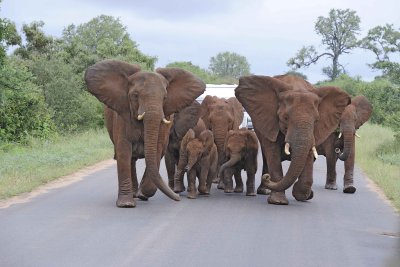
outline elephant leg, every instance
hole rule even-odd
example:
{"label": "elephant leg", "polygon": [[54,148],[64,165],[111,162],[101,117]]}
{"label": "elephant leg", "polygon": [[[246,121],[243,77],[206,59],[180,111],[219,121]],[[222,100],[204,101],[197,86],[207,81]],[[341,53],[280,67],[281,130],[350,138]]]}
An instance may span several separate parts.
{"label": "elephant leg", "polygon": [[188,182],[188,186],[187,190],[188,194],[187,193],[187,198],[191,199],[195,199],[197,198],[196,181],[196,170],[192,169],[187,172]]}
{"label": "elephant leg", "polygon": [[[265,138],[262,143],[265,144],[262,148],[265,156],[269,171],[269,175],[271,176],[271,180],[275,182],[279,181],[283,176],[281,161],[281,153],[279,144],[275,142],[271,142]],[[285,194],[285,191],[271,191],[270,195],[269,195],[267,200],[269,204],[282,205],[288,205],[288,201]]]}
{"label": "elephant leg", "polygon": [[175,159],[170,151],[167,151],[164,158],[167,171],[168,179],[168,184],[171,189],[174,189],[174,182],[175,170],[177,163]]}
{"label": "elephant leg", "polygon": [[136,168],[136,163],[137,159],[136,158],[132,158],[131,163],[131,177],[132,181],[133,195],[135,197],[137,197],[138,189],[138,182]]}
{"label": "elephant leg", "polygon": [[235,187],[234,192],[237,193],[242,193],[243,191],[243,183],[241,175],[241,171],[240,169],[236,169],[234,173],[235,183],[236,184]]}
{"label": "elephant leg", "polygon": [[133,188],[131,174],[132,176],[131,169],[132,145],[126,141],[122,141],[117,144],[116,152],[117,154],[117,160],[118,182],[118,198],[116,202],[117,207],[129,208],[137,206],[134,199],[135,195]]}
{"label": "elephant leg", "polygon": [[326,180],[325,189],[336,190],[337,190],[336,177],[337,177],[336,170],[336,166],[337,158],[336,154],[332,148],[332,154],[331,152],[326,154],[327,173]]}
{"label": "elephant leg", "polygon": [[[263,195],[267,195],[270,194],[271,191],[263,186],[262,182],[260,182],[260,184],[258,188],[257,189],[257,194]],[[262,153],[263,165],[263,169],[261,175],[261,176],[266,173],[269,173],[268,169],[268,165],[267,165],[265,156],[263,152]]]}
{"label": "elephant leg", "polygon": [[355,155],[354,142],[353,144],[352,151],[349,156],[347,160],[344,163],[345,172],[344,177],[344,183],[343,192],[346,193],[355,193],[356,189],[353,184],[354,182],[353,175],[354,177],[354,165]]}
{"label": "elephant leg", "polygon": [[209,164],[205,165],[201,164],[202,167],[201,168],[199,175],[199,185],[198,190],[201,195],[208,195],[209,193],[209,191],[207,185],[207,178],[209,173],[209,169],[205,166],[209,166]]}
{"label": "elephant leg", "polygon": [[229,167],[227,168],[226,168],[223,174],[224,185],[224,192],[227,193],[232,193],[233,191],[233,181],[232,177],[234,174],[234,169],[230,167]]}
{"label": "elephant leg", "polygon": [[255,187],[255,173],[257,172],[247,170],[246,173],[247,171],[246,192],[246,196],[256,196]]}
{"label": "elephant leg", "polygon": [[293,197],[298,201],[304,201],[309,200],[313,198],[313,192],[311,189],[313,182],[313,169],[314,157],[311,151],[308,155],[304,168],[298,179],[298,181],[294,184],[292,192]]}

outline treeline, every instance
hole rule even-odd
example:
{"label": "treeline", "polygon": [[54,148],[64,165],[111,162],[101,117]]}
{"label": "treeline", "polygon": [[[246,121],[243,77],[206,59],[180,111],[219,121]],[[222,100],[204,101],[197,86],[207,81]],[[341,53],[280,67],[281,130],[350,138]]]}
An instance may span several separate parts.
{"label": "treeline", "polygon": [[[83,77],[85,69],[99,60],[113,58],[141,65],[142,69],[154,70],[157,56],[146,55],[139,50],[138,45],[129,35],[125,26],[117,19],[111,16],[101,15],[85,23],[78,25],[71,24],[65,27],[59,39],[48,35],[43,31],[44,22],[35,22],[24,24],[20,33],[16,28],[14,22],[0,17],[0,142],[24,142],[31,137],[45,139],[55,135],[79,131],[103,126],[103,105],[87,92]],[[358,78],[352,78],[340,71],[334,72],[341,75],[334,78],[330,83],[343,88],[352,95],[364,94],[372,103],[375,109],[370,121],[390,127],[400,133],[400,80],[399,63],[389,61],[389,54],[399,55],[400,33],[390,25],[373,28],[359,44],[377,54],[377,61],[370,67],[382,70],[383,75],[372,82],[365,82]],[[222,52],[211,58],[208,69],[204,69],[190,62],[172,62],[166,67],[180,67],[192,72],[207,83],[223,83],[232,84],[237,83],[239,76],[251,74],[250,66],[245,57],[231,52]],[[322,20],[325,24],[347,21],[341,17],[345,15],[351,18],[351,25],[358,24],[360,20],[354,19],[355,13],[349,11],[343,12],[330,12],[329,19],[318,18],[319,26]],[[306,58],[315,63],[315,58],[307,57],[316,52],[312,49],[298,54],[296,59],[289,60],[288,65],[294,64],[294,70],[307,65]],[[5,51],[12,46],[17,47],[11,55],[6,55]],[[293,71],[290,72],[307,78],[300,73]],[[381,52],[377,44],[383,44]],[[331,69],[337,70],[337,66],[332,65]],[[330,36],[329,31],[322,36]],[[326,26],[322,29],[335,29]]]}
{"label": "treeline", "polygon": [[[102,106],[95,98],[88,94],[83,80],[84,72],[87,67],[103,59],[117,59],[141,65],[143,70],[154,70],[157,57],[143,54],[139,49],[136,42],[132,40],[125,26],[121,24],[120,20],[110,16],[102,15],[78,26],[72,24],[65,27],[60,38],[56,38],[45,34],[43,30],[44,22],[34,22],[23,25],[21,34],[16,28],[15,24],[7,19],[0,19],[0,59],[1,63],[0,72],[0,142],[23,142],[30,137],[46,139],[53,135],[83,130],[103,125],[103,117]],[[250,66],[245,57],[229,52],[224,52],[210,59],[210,70],[203,69],[189,62],[171,62],[168,67],[180,67],[188,70],[197,75],[207,83],[236,83],[239,76],[250,74]],[[5,52],[10,45],[18,47],[8,57]],[[225,64],[220,64],[222,60]]]}

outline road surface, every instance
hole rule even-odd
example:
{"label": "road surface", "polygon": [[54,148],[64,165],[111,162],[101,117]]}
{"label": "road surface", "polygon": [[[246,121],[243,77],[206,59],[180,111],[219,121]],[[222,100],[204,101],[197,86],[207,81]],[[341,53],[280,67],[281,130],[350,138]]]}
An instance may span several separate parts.
{"label": "road surface", "polygon": [[[210,196],[189,201],[183,193],[181,202],[174,202],[158,191],[156,195],[147,202],[139,201],[135,209],[120,209],[115,206],[117,189],[116,166],[114,162],[108,167],[87,175],[75,183],[40,194],[26,202],[0,209],[0,267],[87,266],[257,266],[400,266],[399,216],[370,186],[360,170],[356,168],[355,173],[356,193],[352,195],[342,193],[342,179],[338,181],[339,191],[324,190],[325,170],[325,157],[319,157],[314,168],[314,199],[308,202],[297,202],[291,195],[291,191],[286,192],[290,202],[288,206],[267,205],[266,196],[247,197],[243,194],[225,194],[214,187]],[[344,175],[341,161],[338,165],[338,178]],[[162,163],[161,175],[166,178],[166,171]],[[138,167],[138,174],[143,173],[143,167]],[[256,176],[258,185],[261,171]]]}

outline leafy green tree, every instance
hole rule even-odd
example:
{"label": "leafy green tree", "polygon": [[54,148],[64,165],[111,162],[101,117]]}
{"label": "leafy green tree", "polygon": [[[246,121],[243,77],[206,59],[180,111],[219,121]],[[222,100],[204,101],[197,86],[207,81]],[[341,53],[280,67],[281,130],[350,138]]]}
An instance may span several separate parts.
{"label": "leafy green tree", "polygon": [[300,68],[309,66],[316,63],[321,57],[329,57],[332,61],[331,66],[323,68],[323,73],[329,77],[331,81],[335,79],[342,73],[345,73],[345,67],[339,63],[339,57],[343,54],[347,54],[359,45],[356,36],[360,31],[360,19],[356,14],[356,12],[349,9],[342,10],[340,9],[331,9],[328,17],[318,17],[315,27],[316,33],[322,37],[322,44],[325,45],[325,52],[318,53],[314,46],[304,46],[297,52],[296,56],[288,60],[287,65],[291,67],[295,70]]}
{"label": "leafy green tree", "polygon": [[190,72],[198,77],[205,82],[208,83],[211,81],[211,73],[204,69],[196,65],[189,61],[182,61],[180,62],[173,62],[166,65],[166,67],[174,67],[181,68]]}
{"label": "leafy green tree", "polygon": [[0,18],[0,66],[3,65],[5,57],[6,57],[6,51],[9,46],[18,45],[21,43],[21,38],[16,29],[15,23],[12,22],[8,19],[4,18]]}
{"label": "leafy green tree", "polygon": [[213,74],[219,77],[224,78],[232,78],[237,79],[241,76],[250,74],[250,65],[245,57],[233,52],[224,52],[218,53],[215,57],[211,57],[209,67]]}
{"label": "leafy green tree", "polygon": [[82,73],[89,66],[100,60],[112,58],[122,60],[133,63],[140,64],[145,69],[153,71],[157,57],[148,56],[144,54],[138,49],[138,45],[132,40],[127,32],[126,27],[121,24],[120,20],[111,16],[101,15],[86,23],[76,26],[72,24],[68,26],[64,29],[62,38],[64,55],[67,62],[74,64],[75,69]]}
{"label": "leafy green tree", "polygon": [[44,22],[42,21],[35,21],[31,23],[23,25],[22,30],[26,40],[27,41],[14,51],[14,54],[19,56],[25,59],[29,59],[39,54],[43,55],[47,55],[52,52],[54,42],[55,42],[54,38],[45,34],[43,30]]}
{"label": "leafy green tree", "polygon": [[387,24],[384,26],[378,26],[370,29],[366,37],[361,40],[360,47],[369,50],[375,54],[376,58],[376,62],[368,65],[373,69],[381,70],[384,76],[388,77],[391,81],[397,83],[395,84],[400,84],[400,63],[394,61],[389,58],[393,56],[398,57],[400,54],[400,27],[397,31],[392,24]]}
{"label": "leafy green tree", "polygon": [[3,67],[0,72],[0,141],[24,142],[29,136],[41,138],[47,138],[55,133],[55,127],[51,118],[52,111],[47,106],[44,100],[39,87],[33,82],[35,79],[31,72],[24,66],[23,62],[13,58],[6,58]]}

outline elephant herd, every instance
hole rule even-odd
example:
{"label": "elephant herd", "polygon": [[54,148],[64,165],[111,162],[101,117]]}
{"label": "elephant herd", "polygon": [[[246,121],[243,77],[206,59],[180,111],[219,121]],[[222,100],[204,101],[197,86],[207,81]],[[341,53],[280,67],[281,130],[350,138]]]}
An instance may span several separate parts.
{"label": "elephant herd", "polygon": [[[353,180],[356,130],[369,119],[373,108],[364,96],[352,97],[339,88],[329,86],[317,88],[298,76],[284,75],[274,77],[255,75],[241,77],[235,92],[236,97],[226,99],[207,95],[200,105],[196,100],[205,90],[206,84],[189,72],[178,68],[159,68],[154,72],[142,71],[139,66],[116,60],[103,60],[88,68],[85,74],[85,80],[88,90],[105,105],[104,112],[106,126],[114,148],[114,157],[117,161],[118,183],[118,195],[116,203],[117,207],[136,207],[135,197],[146,200],[154,195],[157,188],[173,200],[180,200],[179,193],[185,191],[184,173],[187,177],[187,197],[193,199],[199,194],[209,195],[212,183],[218,183],[217,187],[227,193],[245,191],[241,175],[242,170],[247,172],[246,195],[268,194],[268,204],[288,205],[285,191],[293,185],[292,194],[297,201],[305,201],[313,198],[313,163],[318,154],[326,156],[327,166],[326,189],[337,189],[335,168],[337,159],[344,161],[345,169],[343,192],[352,194],[356,191]],[[255,190],[255,176],[257,169],[257,155],[260,147],[263,159],[261,184]],[[146,167],[139,185],[136,170],[136,160],[145,158]],[[239,127],[243,119],[245,109],[253,121],[254,131]],[[161,178],[159,170],[162,157],[164,157],[168,176],[168,184]],[[290,166],[284,176],[281,163],[285,160],[291,160]],[[233,189],[233,176],[236,181]]]}

